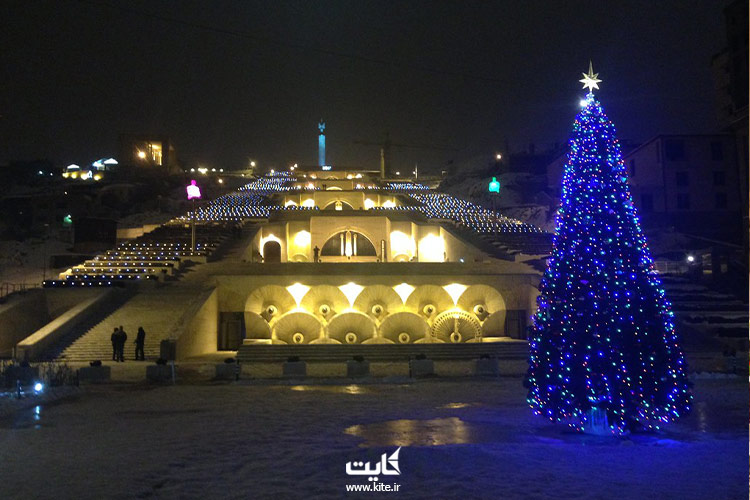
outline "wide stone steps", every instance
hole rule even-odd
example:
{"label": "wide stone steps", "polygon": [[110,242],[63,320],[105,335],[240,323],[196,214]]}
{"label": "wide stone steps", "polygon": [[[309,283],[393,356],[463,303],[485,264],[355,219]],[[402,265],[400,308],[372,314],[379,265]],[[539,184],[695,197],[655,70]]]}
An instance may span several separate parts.
{"label": "wide stone steps", "polygon": [[135,350],[134,342],[139,325],[143,327],[146,333],[146,340],[144,348],[146,358],[155,359],[159,357],[161,340],[168,339],[173,328],[181,318],[193,299],[202,292],[192,287],[175,285],[161,288],[142,290],[110,315],[62,350],[57,359],[63,361],[89,361],[99,359],[111,359],[112,354],[111,335],[115,327],[123,326],[128,336],[125,346],[124,356],[128,359],[133,359]]}
{"label": "wide stone steps", "polygon": [[528,355],[528,342],[520,340],[509,340],[500,342],[450,344],[446,343],[426,344],[365,344],[343,345],[242,345],[238,350],[237,359],[242,362],[275,362],[286,361],[289,356],[296,356],[305,361],[343,361],[351,359],[355,356],[361,356],[370,361],[402,361],[414,358],[423,353],[427,358],[435,360],[479,359],[483,354],[500,359],[526,359]]}

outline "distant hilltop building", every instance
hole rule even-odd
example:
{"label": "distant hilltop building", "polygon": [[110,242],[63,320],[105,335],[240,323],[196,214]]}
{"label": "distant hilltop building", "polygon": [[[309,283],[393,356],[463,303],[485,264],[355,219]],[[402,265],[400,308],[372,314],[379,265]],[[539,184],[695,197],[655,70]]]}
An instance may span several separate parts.
{"label": "distant hilltop building", "polygon": [[120,152],[119,159],[121,164],[131,166],[141,166],[162,167],[167,173],[172,173],[178,170],[178,164],[175,149],[173,144],[168,136],[157,135],[123,134],[120,137]]}

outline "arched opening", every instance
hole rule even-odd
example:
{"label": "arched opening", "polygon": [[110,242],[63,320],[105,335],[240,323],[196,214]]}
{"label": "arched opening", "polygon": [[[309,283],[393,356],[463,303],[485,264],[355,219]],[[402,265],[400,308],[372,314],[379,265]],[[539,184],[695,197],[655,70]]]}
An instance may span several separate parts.
{"label": "arched opening", "polygon": [[328,191],[342,191],[342,188],[337,186],[329,186],[325,189]]}
{"label": "arched opening", "polygon": [[343,201],[338,200],[330,203],[323,209],[326,210],[338,210],[336,211],[345,210],[353,210],[353,206],[348,203]]}
{"label": "arched opening", "polygon": [[264,244],[263,249],[263,257],[265,263],[276,263],[281,262],[281,246],[279,242],[270,240]]}
{"label": "arched opening", "polygon": [[321,250],[321,256],[348,257],[354,256],[373,257],[377,257],[376,249],[370,240],[362,234],[354,231],[349,230],[340,232],[328,239]]}

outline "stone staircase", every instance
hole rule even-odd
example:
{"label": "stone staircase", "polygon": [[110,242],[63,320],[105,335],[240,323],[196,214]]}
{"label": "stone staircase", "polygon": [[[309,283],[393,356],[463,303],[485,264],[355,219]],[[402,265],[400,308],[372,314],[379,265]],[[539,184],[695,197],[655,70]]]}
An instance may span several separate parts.
{"label": "stone staircase", "polygon": [[130,360],[134,359],[135,347],[134,343],[138,328],[142,326],[147,334],[144,348],[146,360],[159,358],[161,340],[170,338],[170,334],[195,299],[201,295],[202,291],[193,286],[180,286],[176,283],[167,286],[158,288],[142,289],[121,306],[72,342],[59,347],[55,358],[61,361],[79,361],[108,360],[112,359],[112,347],[110,337],[115,327],[123,326],[128,336],[124,354],[126,359]]}
{"label": "stone staircase", "polygon": [[418,354],[424,354],[428,359],[443,360],[477,359],[484,354],[500,359],[526,359],[528,355],[528,344],[525,340],[509,340],[500,342],[472,343],[451,344],[443,343],[417,344],[365,344],[343,345],[320,344],[312,345],[242,345],[238,351],[237,358],[240,362],[277,362],[286,361],[289,356],[297,356],[304,361],[343,361],[353,359],[354,356],[361,356],[370,361],[404,361],[415,358]]}
{"label": "stone staircase", "polygon": [[[700,284],[692,282],[685,278],[677,276],[661,276],[666,295],[672,306],[676,318],[685,332],[691,332],[705,338],[746,340],[748,336],[749,317],[748,312],[748,304],[732,295],[711,290]],[[690,340],[683,334],[688,344]]]}

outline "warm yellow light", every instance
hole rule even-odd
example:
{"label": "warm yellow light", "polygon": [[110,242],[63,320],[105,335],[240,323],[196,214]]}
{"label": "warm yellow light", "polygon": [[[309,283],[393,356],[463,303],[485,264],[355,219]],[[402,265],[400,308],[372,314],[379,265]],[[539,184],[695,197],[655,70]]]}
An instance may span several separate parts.
{"label": "warm yellow light", "polygon": [[351,174],[349,174],[345,177],[350,180],[353,179],[353,175]]}
{"label": "warm yellow light", "polygon": [[359,294],[360,294],[364,287],[352,282],[347,283],[347,284],[339,286],[339,289],[342,291],[349,301],[351,307],[353,307],[354,302]]}
{"label": "warm yellow light", "polygon": [[419,241],[419,258],[420,262],[443,262],[445,259],[445,246],[443,238],[436,234],[428,234]]}
{"label": "warm yellow light", "polygon": [[414,290],[416,288],[406,283],[402,283],[393,287],[394,291],[399,295],[404,303],[405,303],[407,299],[411,294]]}
{"label": "warm yellow light", "polygon": [[223,182],[223,179],[219,178],[218,181],[218,183],[223,184],[224,180]]}
{"label": "warm yellow light", "polygon": [[67,172],[63,172],[62,175],[65,178],[67,178],[71,175]]}
{"label": "warm yellow light", "polygon": [[364,201],[364,206],[366,210],[372,209],[375,205],[375,201],[371,199],[367,198]]}
{"label": "warm yellow light", "polygon": [[386,200],[382,205],[383,207],[388,208],[392,208],[396,206],[395,202],[392,200]]}
{"label": "warm yellow light", "polygon": [[144,151],[140,151],[140,149],[137,153],[138,158],[143,159],[147,158],[146,157],[146,153]]}
{"label": "warm yellow light", "polygon": [[297,282],[290,286],[286,287],[287,291],[292,295],[298,307],[300,307],[300,303],[305,294],[309,291],[310,287]]}
{"label": "warm yellow light", "polygon": [[78,178],[78,172],[72,172],[70,175],[70,177],[74,179]]}
{"label": "warm yellow light", "polygon": [[315,206],[315,203],[313,198],[309,198],[305,200],[304,200],[302,204],[303,207],[312,208]]}
{"label": "warm yellow light", "polygon": [[410,258],[414,256],[415,252],[415,244],[412,237],[400,231],[392,231],[390,235],[391,254],[394,256],[399,255],[406,255]]}
{"label": "warm yellow light", "polygon": [[93,178],[95,181],[98,181],[102,179],[102,174],[97,173],[97,174],[94,175]]}
{"label": "warm yellow light", "polygon": [[453,300],[455,305],[463,292],[467,289],[466,285],[456,283],[452,283],[443,287]]}
{"label": "warm yellow light", "polygon": [[295,234],[294,239],[294,244],[299,248],[306,248],[310,246],[311,240],[311,233],[307,231],[303,230]]}
{"label": "warm yellow light", "polygon": [[316,188],[312,182],[306,185],[306,189],[313,190]]}
{"label": "warm yellow light", "polygon": [[293,206],[297,206],[297,204],[296,202],[292,200],[287,200],[289,201],[286,201],[284,206],[286,207]]}

